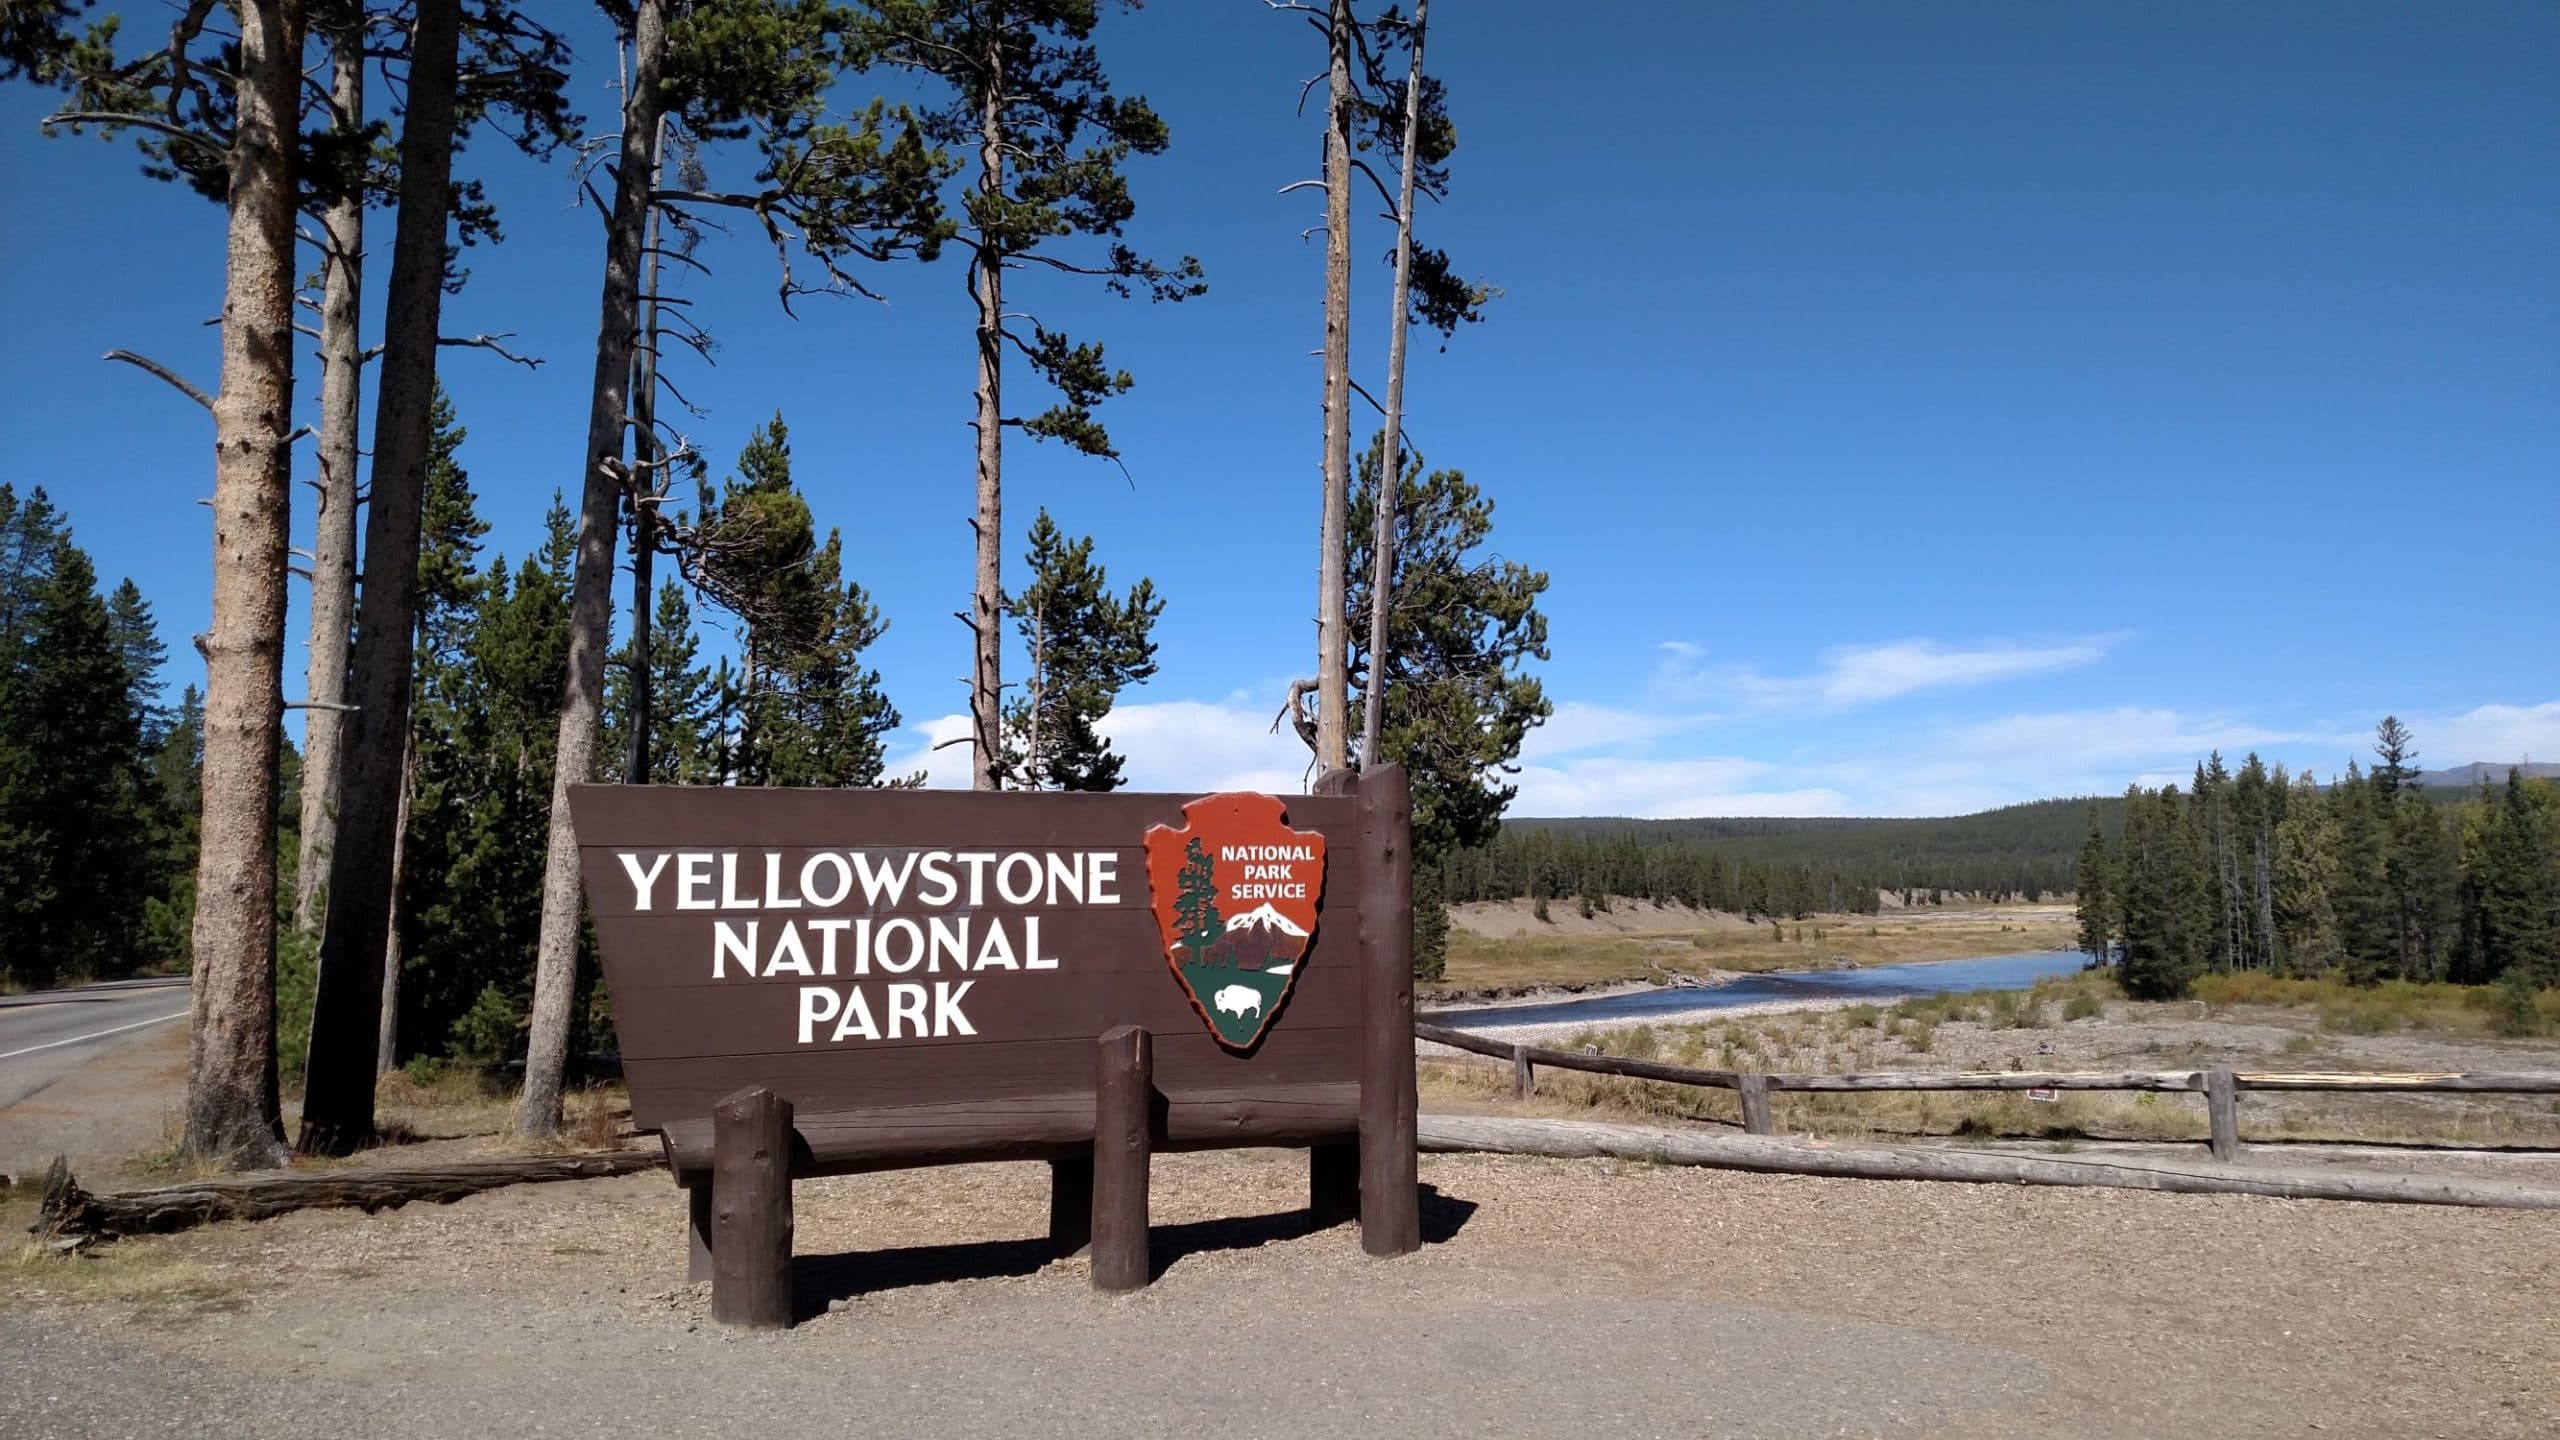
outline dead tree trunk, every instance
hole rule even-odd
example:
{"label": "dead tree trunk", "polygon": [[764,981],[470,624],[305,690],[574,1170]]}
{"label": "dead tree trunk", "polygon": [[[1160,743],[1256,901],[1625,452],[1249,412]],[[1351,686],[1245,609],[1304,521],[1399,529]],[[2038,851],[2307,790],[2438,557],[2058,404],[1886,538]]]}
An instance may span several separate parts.
{"label": "dead tree trunk", "polygon": [[608,229],[593,387],[572,591],[566,679],[562,696],[525,1085],[516,1114],[517,1133],[532,1139],[557,1133],[581,929],[582,900],[576,839],[566,791],[591,778],[598,739],[620,500],[627,476],[623,453],[637,320],[639,275],[654,174],[669,0],[640,0],[632,33],[633,62],[625,95],[620,152]]}
{"label": "dead tree trunk", "polygon": [[[649,213],[644,240],[645,271],[641,289],[640,338],[634,360],[630,402],[635,464],[631,482],[633,568],[632,579],[628,738],[623,780],[631,785],[651,782],[653,682],[651,663],[657,504],[669,483],[653,417],[660,340],[658,295],[660,282],[661,212],[653,206]],[[653,148],[660,161],[652,176],[662,173],[664,124],[661,118]]]}
{"label": "dead tree trunk", "polygon": [[411,813],[416,757],[414,732],[405,747],[387,890],[382,1005],[378,1027],[376,1065],[377,1077],[398,1067],[399,1004],[403,962],[400,931],[402,916],[401,901],[405,867],[405,839]]}
{"label": "dead tree trunk", "polygon": [[[1000,787],[999,745],[1002,707],[1002,429],[1001,397],[1003,332],[1002,287],[1004,256],[986,245],[983,232],[974,253],[977,307],[976,482],[974,595],[969,620],[974,647],[971,699],[972,789],[993,790]],[[984,57],[988,67],[981,112],[981,193],[992,197],[1004,194],[1003,53],[1000,43],[991,39]]]}
{"label": "dead tree trunk", "polygon": [[1411,57],[1402,143],[1403,147],[1397,218],[1398,231],[1391,309],[1391,327],[1380,477],[1375,502],[1367,668],[1364,693],[1361,763],[1364,770],[1378,764],[1389,653],[1389,633],[1402,457],[1400,447],[1408,334],[1412,247],[1427,0],[1416,0],[1411,40]]}
{"label": "dead tree trunk", "polygon": [[216,432],[212,616],[202,644],[206,665],[200,847],[192,941],[195,966],[184,1149],[200,1159],[247,1165],[273,1164],[282,1151],[275,1045],[275,854],[289,517],[296,197],[294,171],[302,7],[295,0],[243,0],[237,7],[239,38],[235,137],[230,157],[226,285],[220,385],[213,409]]}
{"label": "dead tree trunk", "polygon": [[1353,19],[1350,0],[1333,0],[1328,31],[1330,72],[1324,167],[1327,244],[1325,277],[1323,506],[1320,527],[1316,768],[1321,774],[1348,764],[1347,639],[1345,578],[1350,449],[1349,307],[1352,173],[1349,135],[1355,106],[1351,67]]}
{"label": "dead tree trunk", "polygon": [[[318,443],[318,512],[313,541],[304,745],[294,923],[303,933],[315,930],[335,833],[350,633],[355,603],[356,518],[362,359],[360,334],[364,199],[360,186],[351,186],[324,215],[323,293],[321,319],[322,390]],[[360,132],[364,124],[364,27],[360,21],[329,36],[332,69],[331,104],[340,131]]]}
{"label": "dead tree trunk", "polygon": [[385,306],[385,343],[378,392],[362,586],[355,643],[353,723],[346,733],[336,850],[331,863],[330,903],[323,921],[299,1151],[339,1155],[371,1141],[391,882],[410,718],[419,544],[443,292],[460,27],[460,0],[422,0],[415,20],[406,113],[401,141],[401,192]]}

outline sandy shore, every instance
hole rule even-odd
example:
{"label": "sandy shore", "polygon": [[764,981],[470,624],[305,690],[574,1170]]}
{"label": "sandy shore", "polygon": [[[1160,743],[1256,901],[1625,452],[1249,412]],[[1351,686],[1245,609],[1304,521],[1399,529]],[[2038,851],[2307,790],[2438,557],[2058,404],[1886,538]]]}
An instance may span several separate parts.
{"label": "sandy shore", "polygon": [[[1708,1023],[1738,1017],[1841,1008],[1862,1003],[1876,1003],[1871,997],[1829,997],[1815,999],[1770,1001],[1718,1006],[1704,1004],[1650,1014],[1639,1018],[1592,1019],[1508,1025],[1471,1023],[1464,1027],[1468,1032],[1503,1041],[1551,1044],[1588,1031],[1626,1030],[1639,1025],[1678,1025]],[[1661,988],[1638,984],[1619,990],[1568,997],[1574,1000],[1601,998],[1601,994],[1622,994]],[[1559,1003],[1555,1001],[1522,1000],[1507,1006],[1468,1007],[1488,1009]],[[1700,995],[1712,994],[1714,987],[1701,987]],[[1447,1048],[1426,1046],[1426,1050]]]}

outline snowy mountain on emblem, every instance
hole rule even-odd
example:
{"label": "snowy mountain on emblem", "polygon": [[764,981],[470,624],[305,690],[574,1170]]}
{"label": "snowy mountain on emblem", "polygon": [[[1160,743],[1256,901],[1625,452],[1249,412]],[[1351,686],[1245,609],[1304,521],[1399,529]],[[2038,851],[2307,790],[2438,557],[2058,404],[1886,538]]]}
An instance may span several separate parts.
{"label": "snowy mountain on emblem", "polygon": [[1258,928],[1303,938],[1308,932],[1296,925],[1267,901],[1255,909],[1224,921],[1224,929],[1229,932]]}

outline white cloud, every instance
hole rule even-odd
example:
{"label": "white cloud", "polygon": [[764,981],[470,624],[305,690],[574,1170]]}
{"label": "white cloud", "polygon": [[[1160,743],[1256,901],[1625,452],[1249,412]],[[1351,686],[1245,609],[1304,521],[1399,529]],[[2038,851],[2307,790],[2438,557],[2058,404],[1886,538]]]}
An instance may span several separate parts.
{"label": "white cloud", "polygon": [[[2246,752],[2328,777],[2370,746],[2364,729],[2268,725],[2235,715],[2143,706],[2019,713],[1980,721],[1875,731],[1775,757],[1657,754],[1656,745],[1705,722],[1702,716],[1638,711],[1572,701],[1560,703],[1549,733],[1532,732],[1511,813],[1521,816],[1949,815],[2041,798],[2118,793],[2129,783],[2184,783],[2198,760],[2217,749],[2235,766]],[[1123,705],[1102,726],[1126,758],[1130,789],[1176,792],[1242,789],[1301,793],[1311,777],[1306,749],[1291,731],[1270,728],[1280,702],[1238,692],[1218,700],[1163,700]],[[2560,700],[2529,705],[2491,704],[2446,716],[2406,716],[2429,765],[2560,758]],[[946,714],[906,728],[891,774],[925,769],[935,787],[967,785],[967,747],[929,748],[968,734],[966,717]]]}
{"label": "white cloud", "polygon": [[2475,762],[2504,763],[2560,760],[2560,700],[2527,706],[2487,704],[2451,717],[2410,717],[2406,720],[2416,737],[2423,765],[2429,768],[2446,768]]}
{"label": "white cloud", "polygon": [[1523,745],[1523,759],[1535,760],[1610,746],[1657,739],[1712,723],[1716,716],[1626,709],[1575,701],[1557,702],[1552,717],[1530,732]]}
{"label": "white cloud", "polygon": [[1771,676],[1749,666],[1708,666],[1699,647],[1681,642],[1666,643],[1654,677],[1654,690],[1667,698],[1693,700],[1729,696],[1757,709],[1838,712],[1926,691],[1970,687],[2078,668],[2104,659],[2119,637],[2091,636],[2037,645],[1996,640],[1956,646],[1925,638],[1836,647],[1824,653],[1816,670],[1796,676]]}
{"label": "white cloud", "polygon": [[1515,778],[1520,790],[1510,813],[1523,816],[1622,816],[1640,818],[1672,818],[1711,815],[1828,815],[1848,813],[1848,796],[1827,788],[1764,788],[1758,783],[1776,767],[1763,762],[1737,758],[1665,759],[1590,757],[1549,765],[1527,764]]}
{"label": "white cloud", "polygon": [[[1216,702],[1185,700],[1134,703],[1116,707],[1099,727],[1125,759],[1125,789],[1184,792],[1251,790],[1282,794],[1304,791],[1309,777],[1307,749],[1286,726],[1276,735],[1269,729],[1279,702],[1265,705],[1238,693]],[[887,773],[898,776],[924,769],[933,788],[966,788],[970,779],[969,747],[963,744],[937,750],[929,747],[969,735],[969,717],[953,713],[904,727],[905,745],[889,757]]]}

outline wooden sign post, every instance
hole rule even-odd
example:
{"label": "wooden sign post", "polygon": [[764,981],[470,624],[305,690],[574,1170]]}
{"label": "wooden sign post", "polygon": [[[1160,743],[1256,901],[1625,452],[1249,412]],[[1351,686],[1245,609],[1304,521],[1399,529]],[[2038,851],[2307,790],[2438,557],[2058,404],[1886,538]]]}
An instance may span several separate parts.
{"label": "wooden sign post", "polygon": [[1409,796],[1401,770],[1384,766],[1358,777],[1336,771],[1308,797],[576,787],[571,804],[637,1127],[659,1134],[678,1182],[691,1189],[692,1274],[713,1279],[715,1317],[741,1324],[787,1324],[791,1178],[1001,1158],[1051,1163],[1050,1239],[1065,1254],[1091,1245],[1095,1286],[1118,1291],[1147,1283],[1146,1190],[1154,1152],[1258,1145],[1308,1148],[1310,1207],[1327,1222],[1358,1215],[1368,1253],[1393,1256],[1419,1248],[1412,1023]]}

